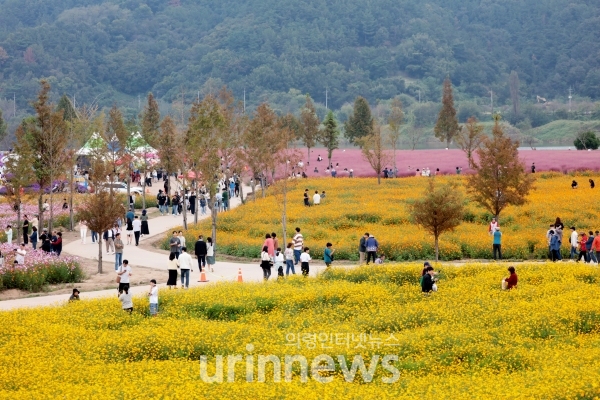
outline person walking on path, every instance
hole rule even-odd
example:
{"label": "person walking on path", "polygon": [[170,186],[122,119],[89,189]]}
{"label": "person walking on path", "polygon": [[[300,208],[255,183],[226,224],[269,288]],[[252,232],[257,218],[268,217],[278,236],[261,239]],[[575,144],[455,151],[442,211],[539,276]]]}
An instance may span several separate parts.
{"label": "person walking on path", "polygon": [[270,234],[268,232],[265,236],[265,240],[263,244],[263,247],[267,247],[268,248],[268,252],[272,259],[274,256],[275,249],[274,244],[274,242]]}
{"label": "person walking on path", "polygon": [[202,272],[202,268],[205,267],[206,263],[207,246],[203,239],[203,235],[199,235],[199,237],[196,243],[195,242],[194,252],[197,258],[198,262],[199,272]]}
{"label": "person walking on path", "polygon": [[271,235],[271,237],[273,241],[273,245],[274,249],[276,249],[280,248],[278,238],[277,240],[277,236],[275,232],[272,232]]}
{"label": "person walking on path", "polygon": [[367,241],[369,237],[369,233],[365,233],[361,238],[359,244],[359,264],[361,265],[365,262],[366,246],[366,241]]}
{"label": "person walking on path", "polygon": [[285,258],[283,252],[282,252],[280,247],[277,247],[274,260],[275,262],[275,267],[277,268],[278,278],[284,276],[283,271],[283,266],[285,262]]}
{"label": "person walking on path", "polygon": [[155,279],[151,279],[150,284],[150,289],[148,293],[149,301],[149,307],[150,315],[154,317],[158,314],[158,290]]}
{"label": "person walking on path", "polygon": [[301,255],[300,258],[302,275],[306,277],[307,276],[309,275],[309,263],[311,259],[309,252],[310,251],[309,247],[304,247],[304,251]]}
{"label": "person walking on path", "polygon": [[499,227],[496,227],[494,232],[493,235],[493,254],[494,260],[501,259],[502,261],[501,243],[502,234]]}
{"label": "person walking on path", "polygon": [[373,234],[372,236],[372,233],[366,241],[367,258],[366,263],[368,265],[371,257],[374,263],[377,256],[377,251],[379,246],[378,242],[375,238]]}
{"label": "person walking on path", "polygon": [[133,221],[132,223],[134,236],[135,238],[135,245],[138,246],[141,233],[141,221],[140,221],[138,216],[135,216]]}
{"label": "person walking on path", "polygon": [[207,205],[205,197],[202,195],[200,198],[199,203],[200,207],[201,215],[206,215],[206,205]]}
{"label": "person walking on path", "polygon": [[214,245],[211,237],[209,237],[208,236],[206,246],[207,244],[207,252],[206,259],[207,269],[214,273],[215,257],[215,247]]}
{"label": "person walking on path", "polygon": [[196,211],[197,197],[195,193],[195,191],[192,191],[189,197],[188,201],[189,201],[190,212],[193,216],[194,215]]}
{"label": "person walking on path", "polygon": [[178,233],[178,237],[180,241],[179,249],[179,253],[181,253],[183,247],[187,247],[186,244],[186,240],[184,235],[182,231],[179,231]]}
{"label": "person walking on path", "polygon": [[131,314],[133,310],[133,306],[132,297],[128,289],[125,289],[119,293],[119,300],[122,304],[122,309],[127,312]]}
{"label": "person walking on path", "polygon": [[192,258],[187,252],[187,248],[184,246],[178,260],[179,261],[179,265],[181,272],[181,284],[182,288],[189,288],[190,273],[193,267],[193,263]]}
{"label": "person walking on path", "polygon": [[177,271],[179,267],[179,263],[177,258],[175,257],[175,253],[171,252],[169,256],[169,259],[167,267],[168,271],[168,278],[167,285],[170,289],[175,288],[177,288]]}
{"label": "person walking on path", "polygon": [[569,242],[571,246],[570,253],[570,258],[572,261],[577,254],[578,236],[575,225],[570,228],[572,230],[570,238],[569,237]]}
{"label": "person walking on path", "polygon": [[294,252],[295,264],[296,266],[299,262],[302,251],[304,245],[303,236],[300,232],[301,231],[299,227],[295,228],[296,233],[293,237],[294,248]]}
{"label": "person walking on path", "polygon": [[579,254],[577,260],[578,263],[583,257],[583,261],[586,262],[588,261],[587,251],[586,250],[587,236],[584,231],[583,233],[582,231],[581,237],[579,241]]}
{"label": "person walking on path", "polygon": [[147,235],[151,234],[149,232],[148,218],[147,211],[145,208],[142,212],[141,219],[140,217],[141,223],[141,236]]}
{"label": "person walking on path", "polygon": [[159,211],[162,217],[166,212],[166,196],[161,189],[159,192],[157,196],[157,199],[159,207]]}
{"label": "person walking on path", "polygon": [[288,276],[291,270],[293,275],[294,273],[295,275],[294,260],[294,256],[293,243],[289,242],[284,253],[286,265],[286,276]]}
{"label": "person walking on path", "polygon": [[81,242],[82,244],[86,244],[86,240],[88,227],[86,221],[82,220],[79,222],[80,234]]}
{"label": "person walking on path", "polygon": [[559,237],[558,236],[554,230],[550,230],[550,244],[551,260],[554,262],[560,259],[559,257],[560,249]]}
{"label": "person walking on path", "polygon": [[324,251],[324,261],[326,265],[327,268],[329,268],[333,262],[335,249],[332,248],[332,243],[328,242]]}
{"label": "person walking on path", "polygon": [[118,281],[119,284],[118,289],[119,293],[126,289],[129,290],[130,284],[130,277],[132,274],[131,268],[128,263],[128,260],[123,260],[122,264],[117,274],[119,278]]}
{"label": "person walking on path", "polygon": [[588,236],[586,244],[587,258],[587,262],[592,263],[592,262],[597,264],[599,262],[598,261],[595,254],[596,253],[592,250],[594,239],[595,241],[594,232],[590,230],[588,233]]}
{"label": "person walking on path", "polygon": [[23,240],[26,245],[28,244],[29,234],[29,226],[30,224],[27,215],[24,215],[24,220],[22,226]]}
{"label": "person walking on path", "polygon": [[108,230],[104,232],[103,237],[106,243],[106,250],[107,254],[111,254],[110,253],[111,248],[112,250],[113,255],[115,250],[114,247],[114,232],[112,228],[109,228]]}
{"label": "person walking on path", "polygon": [[504,289],[509,290],[517,287],[518,279],[515,269],[512,265],[508,269],[510,276],[504,279],[504,284],[502,285],[506,287]]}
{"label": "person walking on path", "polygon": [[57,232],[55,239],[52,242],[52,246],[54,253],[59,257],[62,251],[62,232]]}
{"label": "person walking on path", "polygon": [[172,236],[169,242],[171,255],[172,253],[176,259],[178,256],[180,241],[178,237],[177,231],[172,231]]}
{"label": "person walking on path", "polygon": [[268,246],[264,245],[262,250],[261,253],[261,261],[260,265],[263,271],[263,278],[266,282],[268,280],[271,274],[271,269],[273,265],[273,261],[272,258],[268,252]]}
{"label": "person walking on path", "polygon": [[122,263],[123,257],[123,252],[124,244],[122,240],[121,239],[121,235],[119,232],[116,236],[114,243],[115,249],[115,270],[118,270]]}
{"label": "person walking on path", "polygon": [[32,246],[32,248],[35,250],[37,248],[38,238],[38,233],[37,228],[38,227],[34,226],[32,228],[32,234],[30,235],[30,239]]}

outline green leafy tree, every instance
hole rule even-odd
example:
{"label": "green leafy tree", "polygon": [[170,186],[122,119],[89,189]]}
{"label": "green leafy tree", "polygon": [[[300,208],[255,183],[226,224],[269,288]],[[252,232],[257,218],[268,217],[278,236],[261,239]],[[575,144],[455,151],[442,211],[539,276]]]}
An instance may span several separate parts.
{"label": "green leafy tree", "polygon": [[458,133],[460,129],[456,116],[456,111],[454,105],[452,86],[450,79],[447,77],[444,82],[443,86],[442,107],[438,115],[438,118],[434,130],[435,136],[441,141],[446,143],[447,147],[449,147],[452,140]]}
{"label": "green leafy tree", "polygon": [[518,150],[519,142],[514,142],[504,134],[502,127],[499,122],[500,118],[496,116],[491,138],[486,138],[480,148],[476,150],[478,161],[473,161],[471,167],[475,170],[475,174],[471,175],[467,178],[467,189],[471,199],[498,218],[502,210],[511,205],[524,205],[527,201],[527,196],[533,187],[534,181],[533,174],[527,174],[525,166],[519,158]]}
{"label": "green leafy tree", "polygon": [[574,146],[579,150],[589,150],[587,149],[595,150],[599,148],[600,144],[600,140],[597,136],[595,132],[591,131],[586,131],[578,134],[574,142]]}
{"label": "green leafy tree", "polygon": [[360,96],[355,99],[353,112],[349,117],[345,124],[345,136],[351,143],[356,144],[360,143],[360,139],[370,135],[373,133],[373,120],[370,107],[366,99]]}
{"label": "green leafy tree", "polygon": [[[155,144],[161,164],[165,169],[168,175],[177,171],[181,164],[181,150],[183,143],[182,136],[178,131],[174,121],[170,116],[166,116],[161,122],[159,132],[156,138]],[[171,186],[169,177],[167,181],[167,195],[170,195]]]}
{"label": "green leafy tree", "polygon": [[428,187],[419,199],[416,200],[410,207],[410,215],[417,225],[421,226],[429,233],[434,236],[434,244],[436,261],[439,261],[439,238],[444,232],[452,231],[461,224],[464,211],[463,198],[459,190],[453,185],[436,185],[435,179],[431,179]]}
{"label": "green leafy tree", "polygon": [[307,95],[305,104],[301,111],[299,130],[298,129],[299,137],[307,148],[307,161],[310,162],[310,151],[316,144],[319,138],[319,132],[320,122],[317,115],[315,107],[309,95]]}
{"label": "green leafy tree", "polygon": [[338,149],[339,143],[339,133],[338,124],[335,118],[333,111],[330,110],[327,114],[323,123],[323,128],[320,137],[320,141],[324,146],[327,150],[328,154],[328,165],[331,165],[332,161],[332,154],[335,149]]}
{"label": "green leafy tree", "polygon": [[77,113],[70,99],[64,93],[60,99],[57,105],[57,110],[63,111],[63,118],[67,121],[71,121],[77,118]]}

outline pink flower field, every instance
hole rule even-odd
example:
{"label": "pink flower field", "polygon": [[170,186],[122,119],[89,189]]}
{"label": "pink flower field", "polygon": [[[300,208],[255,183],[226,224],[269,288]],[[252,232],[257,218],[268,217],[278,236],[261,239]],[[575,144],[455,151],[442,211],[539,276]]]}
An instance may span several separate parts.
{"label": "pink flower field", "polygon": [[[549,171],[559,171],[568,172],[586,170],[600,171],[600,151],[552,150],[521,150],[520,155],[528,170],[534,161],[536,166],[536,172]],[[439,167],[441,174],[454,174],[457,167],[461,167],[464,173],[469,173],[466,156],[461,150],[451,149],[449,150],[400,150],[396,152],[396,160],[399,176],[405,176],[414,175],[416,169],[429,168],[432,173]],[[343,168],[353,169],[355,177],[370,177],[376,175],[368,163],[363,159],[360,149],[340,149],[333,152],[332,162],[337,173],[337,177],[347,177],[348,173]],[[327,164],[327,151],[320,148],[311,150],[310,165],[306,167],[306,149],[300,149],[304,157],[306,172],[309,177],[332,176],[326,172]],[[317,163],[318,154],[325,159]],[[319,173],[313,172],[317,166]],[[393,167],[393,162],[388,167]],[[335,168],[336,163],[340,164]]]}

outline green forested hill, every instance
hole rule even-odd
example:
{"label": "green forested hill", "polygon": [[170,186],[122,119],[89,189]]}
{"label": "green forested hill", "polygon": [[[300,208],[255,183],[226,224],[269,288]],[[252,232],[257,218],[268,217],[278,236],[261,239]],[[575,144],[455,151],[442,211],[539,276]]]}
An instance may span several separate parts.
{"label": "green forested hill", "polygon": [[142,96],[151,90],[166,101],[174,99],[184,86],[189,94],[205,87],[227,84],[239,97],[245,88],[251,104],[294,89],[311,94],[316,101],[323,102],[328,87],[330,107],[337,108],[362,94],[372,102],[402,93],[416,96],[419,89],[424,100],[439,100],[441,79],[448,73],[457,87],[457,98],[484,98],[492,88],[498,104],[509,103],[508,75],[513,69],[519,73],[521,96],[528,98],[565,96],[570,86],[579,95],[600,99],[600,2],[593,0],[365,0],[240,0],[233,2],[210,0],[0,0],[0,98],[17,92],[22,104],[36,95],[39,77],[50,77],[56,92],[72,94],[83,100],[99,99],[104,105],[121,96]]}

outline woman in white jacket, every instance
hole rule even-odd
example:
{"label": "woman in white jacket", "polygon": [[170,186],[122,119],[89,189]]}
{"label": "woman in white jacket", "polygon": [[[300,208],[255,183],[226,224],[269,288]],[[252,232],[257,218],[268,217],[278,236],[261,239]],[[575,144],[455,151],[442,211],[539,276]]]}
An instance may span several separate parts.
{"label": "woman in white jacket", "polygon": [[266,282],[269,278],[271,274],[271,269],[273,265],[273,261],[270,256],[268,252],[268,246],[263,246],[263,248],[261,254],[261,263],[260,265],[263,270],[264,281],[265,280]]}
{"label": "woman in white jacket", "polygon": [[274,258],[275,260],[275,266],[277,269],[278,275],[279,277],[283,277],[283,268],[285,261],[284,252],[283,254],[280,247],[278,247]]}

